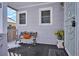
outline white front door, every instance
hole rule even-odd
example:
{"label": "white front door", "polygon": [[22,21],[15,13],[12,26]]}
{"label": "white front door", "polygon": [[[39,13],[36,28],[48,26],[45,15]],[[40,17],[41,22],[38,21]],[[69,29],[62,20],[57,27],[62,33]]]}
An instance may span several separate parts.
{"label": "white front door", "polygon": [[64,4],[64,17],[65,15],[64,19],[64,23],[65,35],[65,48],[68,54],[74,56],[76,55],[76,28],[75,21],[76,23],[75,19],[76,21],[75,15],[76,17],[76,10],[75,6],[76,8],[76,3],[74,2],[68,2]]}

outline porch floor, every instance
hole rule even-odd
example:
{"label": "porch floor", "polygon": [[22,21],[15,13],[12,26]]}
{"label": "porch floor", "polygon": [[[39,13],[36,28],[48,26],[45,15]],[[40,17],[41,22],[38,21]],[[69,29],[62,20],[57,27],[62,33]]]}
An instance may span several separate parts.
{"label": "porch floor", "polygon": [[25,44],[27,45],[23,45],[15,48],[8,49],[9,53],[11,52],[14,53],[21,54],[21,56],[68,56],[68,55],[65,50],[66,49],[58,49],[56,45],[52,45],[42,44],[36,44],[36,46],[34,46],[30,44]]}

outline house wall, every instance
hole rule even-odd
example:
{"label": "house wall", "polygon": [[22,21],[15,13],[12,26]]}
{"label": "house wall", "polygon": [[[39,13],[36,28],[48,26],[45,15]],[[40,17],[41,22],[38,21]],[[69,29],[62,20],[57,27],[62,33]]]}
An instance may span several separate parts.
{"label": "house wall", "polygon": [[[57,39],[55,35],[54,36],[54,32],[58,30],[59,29],[63,29],[64,27],[64,8],[61,8],[63,7],[59,4],[61,3],[50,3],[52,4],[47,4],[43,5],[35,6],[22,9],[19,10],[19,12],[22,11],[27,11],[27,25],[26,26],[22,26],[18,24],[18,16],[17,19],[17,28],[19,33],[23,31],[31,31],[38,32],[37,43],[50,44],[56,45],[57,43]],[[52,25],[39,25],[39,8],[46,8],[47,7],[52,7],[53,14],[52,12],[53,16],[52,14],[52,22],[53,20]]]}
{"label": "house wall", "polygon": [[[8,55],[8,51],[7,40],[7,7],[6,3],[1,3],[2,5],[2,9],[1,7],[2,11],[0,10],[1,11],[0,16],[2,16],[2,18],[0,20],[2,20],[2,22],[0,22],[3,26],[3,30],[2,34],[1,32],[0,35],[0,56],[7,56]],[[0,27],[1,30],[2,28],[2,27]]]}

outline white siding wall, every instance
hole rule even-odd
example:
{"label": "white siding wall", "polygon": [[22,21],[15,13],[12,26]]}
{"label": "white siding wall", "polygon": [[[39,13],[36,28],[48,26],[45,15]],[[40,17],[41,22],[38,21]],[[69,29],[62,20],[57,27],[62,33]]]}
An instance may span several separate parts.
{"label": "white siding wall", "polygon": [[[31,31],[38,32],[37,44],[38,43],[51,44],[56,45],[57,43],[57,39],[55,35],[54,36],[54,32],[58,30],[59,29],[63,29],[64,27],[64,8],[61,8],[63,7],[59,4],[61,3],[51,3],[53,4],[49,4],[37,6],[30,7],[19,10],[19,12],[23,11],[27,11],[27,25],[25,26],[20,26],[18,23],[18,17],[17,20],[17,28],[19,32],[19,33],[23,31]],[[51,13],[53,14],[52,19],[52,25],[48,25],[44,26],[43,25],[39,25],[39,8],[46,8],[47,7],[52,7],[53,11],[52,9],[53,12]]]}

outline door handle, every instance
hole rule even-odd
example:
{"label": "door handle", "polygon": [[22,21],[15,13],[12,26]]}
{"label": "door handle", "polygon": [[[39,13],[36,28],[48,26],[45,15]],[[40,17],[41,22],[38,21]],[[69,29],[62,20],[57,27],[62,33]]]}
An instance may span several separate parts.
{"label": "door handle", "polygon": [[75,20],[73,20],[72,23],[72,27],[75,27]]}

